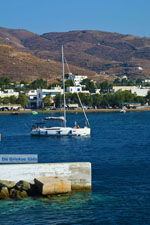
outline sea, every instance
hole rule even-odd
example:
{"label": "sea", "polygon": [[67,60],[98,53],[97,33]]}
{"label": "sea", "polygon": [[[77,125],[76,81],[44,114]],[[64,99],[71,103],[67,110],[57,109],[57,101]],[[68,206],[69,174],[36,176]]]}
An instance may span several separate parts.
{"label": "sea", "polygon": [[[33,123],[42,121],[45,116],[56,116],[55,112],[47,114],[41,113],[37,115],[27,114],[12,115],[10,114],[0,114],[0,132],[2,136],[0,143],[0,154],[38,154],[39,162],[57,163],[62,162],[92,162],[92,191],[82,191],[69,194],[54,196],[50,198],[28,198],[21,200],[0,200],[0,225],[50,225],[67,225],[71,224],[78,225],[83,224],[90,225],[150,225],[150,112],[133,112],[121,113],[117,112],[107,113],[94,113],[88,113],[88,117],[91,125],[92,132],[90,137],[36,137],[30,136],[31,127]],[[81,126],[85,123],[82,113],[68,113],[67,116],[68,125],[73,126],[75,120]]]}

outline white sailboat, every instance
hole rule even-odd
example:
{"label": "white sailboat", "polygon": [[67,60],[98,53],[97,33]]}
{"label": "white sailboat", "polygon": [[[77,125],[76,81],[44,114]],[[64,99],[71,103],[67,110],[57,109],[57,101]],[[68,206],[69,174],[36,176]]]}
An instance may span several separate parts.
{"label": "white sailboat", "polygon": [[66,102],[65,93],[65,89],[64,64],[64,60],[63,45],[62,48],[62,66],[63,84],[63,99],[64,113],[63,117],[46,117],[45,120],[56,120],[63,121],[63,126],[57,127],[41,127],[41,123],[37,123],[35,127],[34,125],[31,130],[31,135],[36,136],[88,136],[91,134],[91,130],[89,122],[87,117],[83,106],[80,97],[78,93],[77,94],[78,98],[84,114],[86,122],[85,126],[81,128],[75,124],[75,126],[73,127],[67,127],[66,124],[67,123],[66,116]]}

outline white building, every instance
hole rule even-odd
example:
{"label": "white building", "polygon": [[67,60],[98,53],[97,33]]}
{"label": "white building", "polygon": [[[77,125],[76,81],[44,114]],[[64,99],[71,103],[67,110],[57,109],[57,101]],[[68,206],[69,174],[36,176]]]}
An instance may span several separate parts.
{"label": "white building", "polygon": [[69,86],[71,87],[67,87],[67,92],[70,93],[81,93],[88,94],[91,93],[87,90],[82,90],[82,87],[80,86]]}
{"label": "white building", "polygon": [[19,95],[19,92],[16,92],[12,89],[6,89],[3,91],[0,90],[0,96],[1,98],[15,96],[17,99]]}
{"label": "white building", "polygon": [[112,91],[113,89],[113,92],[121,91],[119,92],[124,91],[130,91],[137,88],[136,86],[113,86]]}
{"label": "white building", "polygon": [[31,108],[37,108],[38,103],[37,102],[37,90],[29,90],[26,94],[28,97],[28,107]]}
{"label": "white building", "polygon": [[55,86],[57,87],[51,87],[51,89],[39,89],[37,90],[38,98],[42,98],[42,99],[47,96],[51,96],[52,98],[56,96],[58,94],[63,94],[63,89],[59,86]]}
{"label": "white building", "polygon": [[124,91],[131,91],[132,94],[136,94],[137,96],[141,96],[145,97],[148,93],[150,91],[150,87],[144,87],[130,86],[113,86],[113,90],[114,92],[121,91],[119,92]]}
{"label": "white building", "polygon": [[83,80],[89,78],[87,76],[79,75],[77,75],[69,74],[68,80],[72,80],[74,85],[77,86],[81,85],[80,84]]}
{"label": "white building", "polygon": [[142,81],[145,83],[150,83],[150,79],[146,79]]}
{"label": "white building", "polygon": [[82,92],[82,87],[80,86],[70,86],[68,87],[67,88],[67,92],[72,93]]}
{"label": "white building", "polygon": [[31,108],[39,108],[43,107],[43,98],[47,96],[49,96],[53,98],[58,94],[63,94],[63,89],[60,88],[62,87],[56,86],[58,87],[53,87],[50,89],[43,89],[31,90],[27,93],[26,94],[28,97],[28,107]]}
{"label": "white building", "polygon": [[26,95],[32,97],[37,96],[37,90],[28,90],[30,91],[26,92]]}
{"label": "white building", "polygon": [[143,96],[143,97],[147,96],[147,95],[150,90],[150,88],[138,88],[134,89],[131,91],[132,93],[137,95],[138,96]]}
{"label": "white building", "polygon": [[50,89],[38,89],[37,92],[37,108],[43,107],[43,99],[47,96],[49,96],[53,98],[57,95],[59,94],[62,95],[63,93],[63,88],[62,90],[60,86],[56,86],[58,87],[53,87]]}
{"label": "white building", "polygon": [[100,94],[100,89],[95,89],[95,94]]}

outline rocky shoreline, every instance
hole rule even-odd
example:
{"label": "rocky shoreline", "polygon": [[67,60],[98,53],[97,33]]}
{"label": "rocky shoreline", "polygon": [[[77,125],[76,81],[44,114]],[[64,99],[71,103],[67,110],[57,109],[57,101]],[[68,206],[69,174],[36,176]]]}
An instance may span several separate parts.
{"label": "rocky shoreline", "polygon": [[63,194],[71,192],[73,189],[71,186],[71,181],[67,180],[66,180],[62,177],[39,177],[41,178],[37,178],[31,183],[27,181],[23,180],[16,182],[5,180],[0,180],[0,200],[9,199],[13,199],[17,200],[29,197],[39,197],[43,196],[48,197],[51,195]]}
{"label": "rocky shoreline", "polygon": [[0,165],[0,199],[21,199],[27,197],[40,197],[44,196],[46,197],[59,194],[72,193],[72,191],[91,190],[92,188],[92,178],[91,173],[92,171],[90,162],[72,162],[68,163],[43,163],[21,164],[6,164]]}

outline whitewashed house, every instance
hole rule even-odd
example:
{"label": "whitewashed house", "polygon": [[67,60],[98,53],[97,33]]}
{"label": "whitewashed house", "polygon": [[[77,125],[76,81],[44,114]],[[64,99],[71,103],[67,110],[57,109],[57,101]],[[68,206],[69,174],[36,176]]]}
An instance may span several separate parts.
{"label": "whitewashed house", "polygon": [[80,86],[80,85],[83,80],[89,78],[87,76],[79,75],[74,75],[70,73],[68,77],[68,80],[72,80],[75,87],[76,86]]}
{"label": "whitewashed house", "polygon": [[37,90],[29,90],[26,94],[28,97],[28,108],[38,108],[37,95]]}
{"label": "whitewashed house", "polygon": [[150,88],[136,88],[131,91],[132,93],[137,95],[138,96],[143,96],[143,97],[147,96],[147,95],[150,90]]}
{"label": "whitewashed house", "polygon": [[124,91],[131,91],[137,88],[136,86],[113,86],[112,91],[114,92],[121,91],[119,92]]}
{"label": "whitewashed house", "polygon": [[150,91],[150,87],[144,87],[130,86],[113,86],[113,92],[121,91],[119,92],[124,91],[131,91],[132,94],[136,94],[137,96],[141,96],[145,97],[148,93]]}
{"label": "whitewashed house", "polygon": [[80,86],[71,86],[67,87],[66,91],[67,89],[67,92],[72,93],[82,92],[82,87]]}
{"label": "whitewashed house", "polygon": [[63,93],[63,89],[59,86],[55,86],[57,87],[53,87],[50,89],[38,89],[37,92],[37,107],[39,108],[44,106],[43,103],[43,99],[47,96],[49,96],[53,98],[57,95],[59,94],[62,95]]}
{"label": "whitewashed house", "polygon": [[87,94],[91,93],[87,90],[82,90],[82,86],[71,86],[67,87],[66,91],[69,93],[83,93]]}
{"label": "whitewashed house", "polygon": [[150,83],[150,79],[145,79],[141,82],[146,83]]}
{"label": "whitewashed house", "polygon": [[100,89],[95,89],[95,93],[93,94],[100,94]]}
{"label": "whitewashed house", "polygon": [[16,92],[12,89],[4,89],[2,92],[0,89],[0,96],[1,98],[15,96],[17,99],[19,95],[19,92]]}

